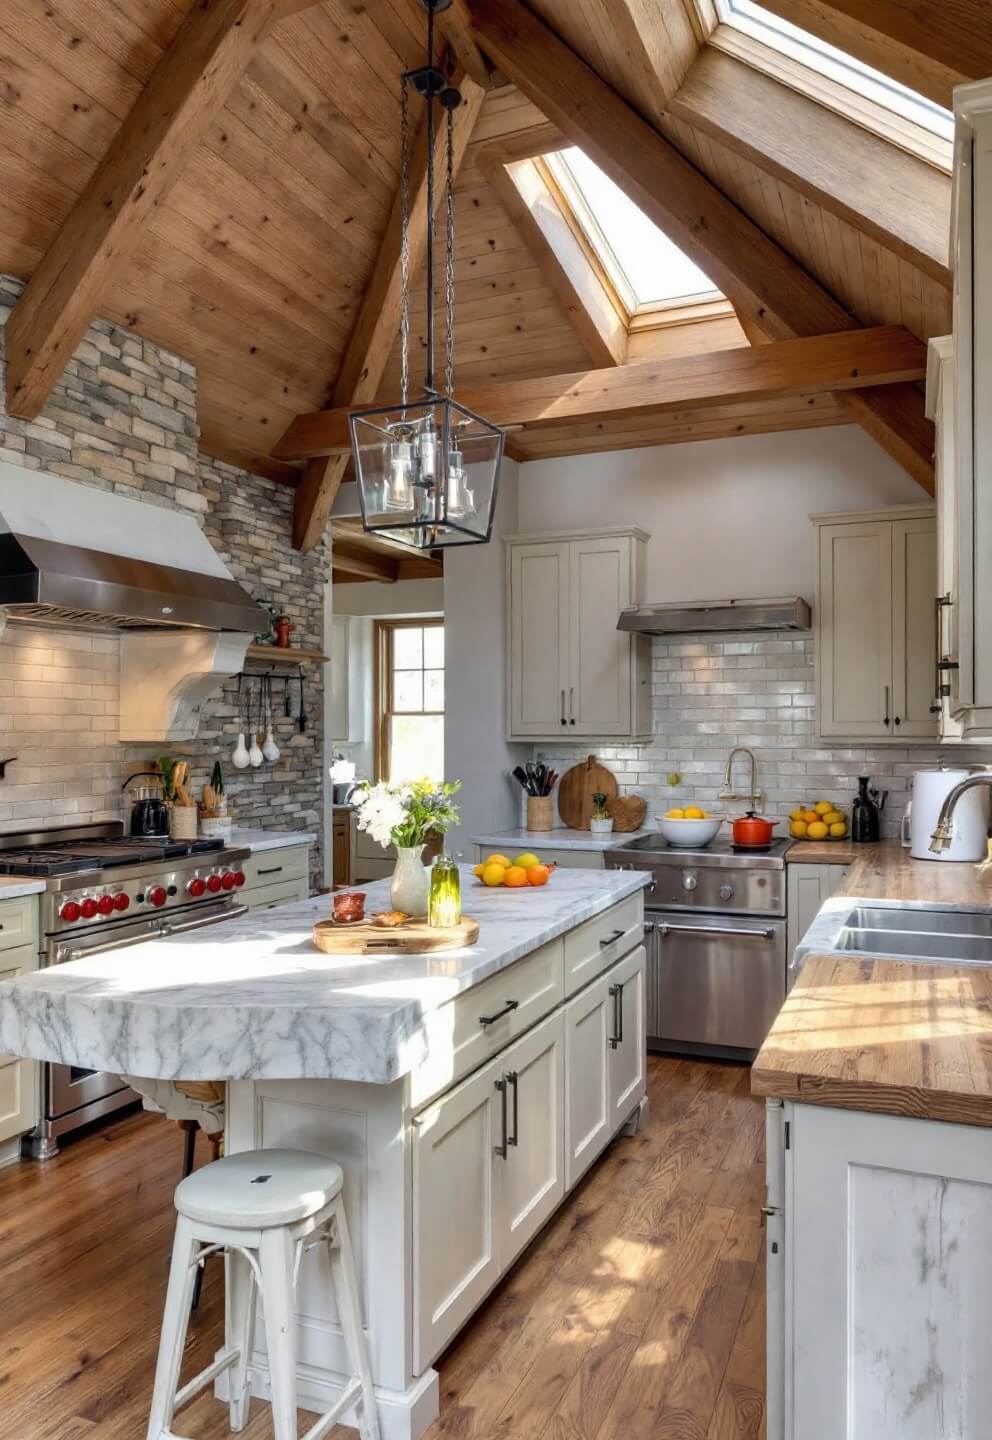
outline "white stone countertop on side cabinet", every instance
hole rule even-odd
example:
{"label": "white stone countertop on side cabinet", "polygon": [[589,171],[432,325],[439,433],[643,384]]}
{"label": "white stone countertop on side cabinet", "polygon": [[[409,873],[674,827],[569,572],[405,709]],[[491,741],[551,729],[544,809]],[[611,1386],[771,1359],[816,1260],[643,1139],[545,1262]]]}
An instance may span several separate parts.
{"label": "white stone countertop on side cabinet", "polygon": [[43,878],[31,877],[0,876],[0,901],[39,893],[45,889],[46,882]]}
{"label": "white stone countertop on side cabinet", "polygon": [[[651,877],[642,871],[559,871],[545,888],[486,890],[462,867],[465,911],[481,922],[480,942],[466,949],[400,957],[328,956],[313,948],[311,933],[314,922],[328,915],[326,896],[226,921],[215,926],[68,963],[0,984],[0,1052],[113,1072],[168,1079],[336,1079],[388,1084],[420,1063],[428,1055],[426,1016],[459,994],[644,887]],[[388,906],[388,881],[367,886],[370,911]]]}
{"label": "white stone countertop on side cabinet", "polygon": [[564,828],[541,832],[530,831],[521,828],[472,836],[470,843],[505,851],[512,859],[513,854],[529,850],[540,855],[542,846],[546,849],[585,851],[606,851],[655,832],[651,827],[624,833],[612,831],[606,834],[596,834],[578,829]]}
{"label": "white stone countertop on side cabinet", "polygon": [[317,838],[316,833],[310,832],[272,831],[237,827],[232,829],[230,846],[240,848],[247,848],[254,852],[271,850],[304,844],[314,844]]}

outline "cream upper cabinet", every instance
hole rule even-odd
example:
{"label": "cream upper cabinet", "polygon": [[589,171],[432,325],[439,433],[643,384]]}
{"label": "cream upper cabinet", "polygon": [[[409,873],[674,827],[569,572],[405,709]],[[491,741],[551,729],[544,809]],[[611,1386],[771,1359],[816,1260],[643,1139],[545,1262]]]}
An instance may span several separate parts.
{"label": "cream upper cabinet", "polygon": [[903,507],[886,511],[812,517],[817,527],[818,595],[816,610],[816,672],[818,734],[823,738],[898,740],[937,738],[938,726],[934,711],[937,572],[936,521],[931,507]]}
{"label": "cream upper cabinet", "polygon": [[543,536],[518,536],[508,539],[508,681],[507,732],[510,739],[591,738],[633,739],[650,735],[650,642],[646,637],[621,634],[616,628],[619,612],[642,598],[646,535],[638,530],[619,529]]}

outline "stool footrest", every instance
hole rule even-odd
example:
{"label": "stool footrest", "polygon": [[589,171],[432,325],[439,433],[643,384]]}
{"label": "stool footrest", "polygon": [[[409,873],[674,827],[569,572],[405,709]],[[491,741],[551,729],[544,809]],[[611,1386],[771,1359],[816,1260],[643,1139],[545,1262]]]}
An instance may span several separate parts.
{"label": "stool footrest", "polygon": [[360,1381],[356,1381],[348,1385],[331,1408],[321,1416],[305,1434],[302,1440],[322,1440],[336,1423],[340,1415],[356,1400],[361,1396],[362,1386]]}
{"label": "stool footrest", "polygon": [[175,1409],[181,1408],[205,1388],[220,1374],[238,1361],[240,1357],[240,1350],[236,1348],[225,1352],[177,1392],[175,1399]]}

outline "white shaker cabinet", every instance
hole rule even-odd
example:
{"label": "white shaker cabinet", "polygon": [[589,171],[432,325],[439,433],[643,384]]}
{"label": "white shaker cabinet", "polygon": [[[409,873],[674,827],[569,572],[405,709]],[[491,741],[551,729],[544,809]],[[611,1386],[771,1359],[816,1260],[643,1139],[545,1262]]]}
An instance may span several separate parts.
{"label": "white shaker cabinet", "polygon": [[[38,1123],[40,1104],[40,1064],[0,1053],[0,1164],[16,1156],[17,1148],[14,1142]],[[38,895],[29,895],[0,902],[0,981],[10,980],[38,969]]]}
{"label": "white shaker cabinet", "polygon": [[992,1370],[988,1363],[988,1338],[992,1330],[992,1136],[978,1127],[788,1103],[769,1107],[769,1142],[788,1125],[788,1141],[769,1144],[769,1355],[768,1440],[935,1440],[986,1440],[992,1409]]}
{"label": "white shaker cabinet", "polygon": [[[802,940],[824,902],[838,890],[847,872],[847,867],[841,864],[821,863],[792,863],[787,865],[787,963],[791,967],[797,947]],[[790,967],[789,974],[790,982],[793,973]]]}
{"label": "white shaker cabinet", "polygon": [[817,531],[816,686],[818,734],[825,739],[900,741],[937,738],[938,726],[934,711],[937,572],[936,521],[932,507],[922,506],[871,512],[813,516]]}
{"label": "white shaker cabinet", "polygon": [[647,637],[617,632],[619,611],[642,600],[646,535],[636,529],[605,530],[507,538],[508,657],[507,734],[511,740],[558,739],[636,739],[650,735],[650,642]]}

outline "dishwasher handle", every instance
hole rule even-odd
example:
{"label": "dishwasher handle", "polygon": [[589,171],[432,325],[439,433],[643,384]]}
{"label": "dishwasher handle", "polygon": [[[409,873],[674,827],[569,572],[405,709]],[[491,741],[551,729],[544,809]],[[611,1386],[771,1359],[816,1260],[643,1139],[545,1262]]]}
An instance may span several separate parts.
{"label": "dishwasher handle", "polygon": [[660,922],[656,924],[656,932],[661,935],[682,935],[735,938],[741,936],[749,936],[771,940],[775,935],[775,929],[771,927],[755,929],[745,927],[710,925],[672,925],[666,922]]}

